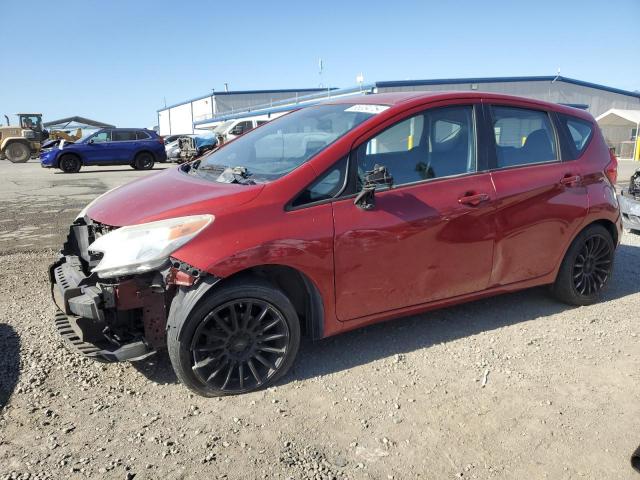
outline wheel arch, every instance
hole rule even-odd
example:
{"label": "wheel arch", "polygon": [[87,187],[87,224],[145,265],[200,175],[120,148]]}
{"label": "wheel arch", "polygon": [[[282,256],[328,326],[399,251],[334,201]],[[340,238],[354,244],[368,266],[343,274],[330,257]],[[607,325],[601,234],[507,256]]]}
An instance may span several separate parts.
{"label": "wheel arch", "polygon": [[138,150],[134,153],[132,161],[135,161],[137,157],[141,154],[146,153],[150,154],[153,158],[155,163],[157,160],[158,162],[156,154],[151,150],[145,147],[145,148]]}
{"label": "wheel arch", "polygon": [[4,151],[6,147],[10,144],[15,143],[21,143],[25,145],[29,150],[31,152],[32,150],[30,142],[26,139],[21,137],[9,137],[5,139],[2,142],[0,149]]}
{"label": "wheel arch", "polygon": [[306,274],[295,268],[289,266],[276,264],[262,264],[240,270],[229,276],[221,279],[208,291],[207,295],[214,294],[217,289],[233,281],[240,281],[244,278],[256,277],[267,281],[281,290],[289,299],[293,305],[300,320],[302,333],[313,340],[318,340],[324,336],[324,308],[321,294],[317,286]]}
{"label": "wheel arch", "polygon": [[567,243],[562,251],[562,255],[557,263],[556,269],[552,274],[551,280],[555,281],[559,273],[561,264],[577,237],[588,228],[594,225],[601,225],[609,232],[614,242],[614,246],[618,246],[619,236],[618,230],[614,221],[604,218],[598,218],[586,223],[580,228],[575,233]]}

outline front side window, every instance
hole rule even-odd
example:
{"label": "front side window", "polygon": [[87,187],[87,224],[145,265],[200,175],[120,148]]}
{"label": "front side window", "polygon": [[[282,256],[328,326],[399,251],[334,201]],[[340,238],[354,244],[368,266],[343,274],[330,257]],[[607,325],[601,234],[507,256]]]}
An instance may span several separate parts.
{"label": "front side window", "polygon": [[244,167],[250,179],[258,182],[276,179],[288,173],[308,160],[364,121],[385,110],[387,106],[370,105],[334,104],[308,107],[278,118],[238,138],[203,158],[194,173],[198,175],[214,181],[224,181],[220,174],[220,170],[229,167]]}
{"label": "front side window", "polygon": [[385,166],[393,177],[395,186],[424,180],[474,172],[476,168],[476,148],[473,106],[454,106],[428,110],[404,120],[390,127],[360,146],[356,153],[359,183],[363,182],[364,173],[373,169],[375,165]]}
{"label": "front side window", "polygon": [[549,116],[546,112],[512,107],[492,106],[491,110],[496,149],[497,167],[501,168],[553,161],[557,160],[556,144],[554,131]]}
{"label": "front side window", "polygon": [[111,141],[111,132],[107,131],[97,133],[90,139],[95,143],[102,143]]}

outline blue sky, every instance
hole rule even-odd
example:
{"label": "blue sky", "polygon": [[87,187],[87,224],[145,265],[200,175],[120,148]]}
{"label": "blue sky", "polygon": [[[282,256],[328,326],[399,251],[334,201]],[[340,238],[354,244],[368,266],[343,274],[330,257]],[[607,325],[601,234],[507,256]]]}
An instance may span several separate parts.
{"label": "blue sky", "polygon": [[319,1],[180,1],[73,0],[61,1],[5,1],[1,7],[3,47],[0,81],[0,114],[40,110],[48,120],[78,114],[122,126],[152,126],[157,122],[156,111],[165,101],[170,104],[223,89],[226,81],[232,90],[315,87],[319,85],[318,58],[324,58],[323,83],[341,87],[354,86],[357,73],[363,72],[365,81],[488,76],[553,75],[560,66],[561,75],[629,90],[640,90],[640,70],[638,34],[640,0],[470,1]]}

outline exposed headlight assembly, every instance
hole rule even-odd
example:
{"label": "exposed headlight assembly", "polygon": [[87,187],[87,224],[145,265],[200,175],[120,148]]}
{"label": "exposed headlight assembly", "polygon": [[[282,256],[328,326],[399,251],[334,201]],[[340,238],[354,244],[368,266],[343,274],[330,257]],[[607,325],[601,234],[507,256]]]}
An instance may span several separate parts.
{"label": "exposed headlight assembly", "polygon": [[168,260],[169,255],[192,239],[214,221],[214,215],[196,215],[194,216],[180,217],[142,224],[123,227],[101,236],[89,246],[89,251],[103,253],[102,259],[93,271],[103,278],[108,278],[146,272],[158,269]]}

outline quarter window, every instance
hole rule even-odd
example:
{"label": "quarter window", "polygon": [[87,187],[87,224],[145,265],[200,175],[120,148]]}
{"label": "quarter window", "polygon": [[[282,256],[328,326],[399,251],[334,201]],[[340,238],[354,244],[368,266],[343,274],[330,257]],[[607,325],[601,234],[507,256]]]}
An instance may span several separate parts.
{"label": "quarter window", "polygon": [[593,131],[593,127],[590,122],[567,115],[561,114],[557,114],[560,121],[561,128],[564,127],[569,135],[569,147],[571,159],[576,159],[584,152],[592,136]]}
{"label": "quarter window", "polygon": [[356,153],[358,169],[359,184],[363,182],[364,173],[377,165],[385,166],[393,177],[395,185],[399,185],[472,172],[476,171],[476,149],[473,106],[456,106],[429,110],[404,120],[390,127],[359,147]]}
{"label": "quarter window", "polygon": [[342,190],[346,182],[347,168],[347,157],[345,157],[324,173],[297,196],[290,205],[295,207],[332,198],[338,195]]}
{"label": "quarter window", "polygon": [[555,136],[549,116],[546,112],[511,107],[491,106],[496,148],[497,166],[500,168],[553,161],[557,160]]}
{"label": "quarter window", "polygon": [[141,131],[137,131],[136,134],[136,139],[139,140],[145,140],[151,138],[148,136],[150,135],[145,132]]}

